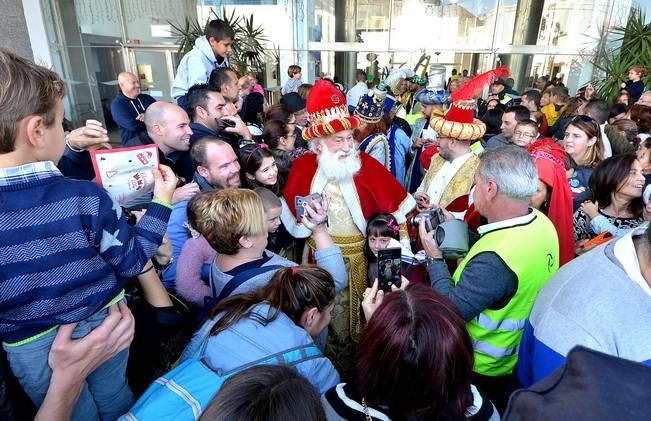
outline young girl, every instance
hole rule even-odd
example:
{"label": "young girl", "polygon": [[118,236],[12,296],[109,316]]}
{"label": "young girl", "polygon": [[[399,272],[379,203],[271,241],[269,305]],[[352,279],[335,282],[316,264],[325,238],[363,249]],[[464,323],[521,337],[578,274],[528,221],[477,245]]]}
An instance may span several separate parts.
{"label": "young girl", "polygon": [[274,194],[279,195],[282,189],[281,182],[281,177],[279,177],[276,161],[268,145],[263,143],[261,144],[248,145],[241,148],[239,154],[239,160],[241,171],[242,186],[253,189],[257,187],[265,187],[271,190]]}
{"label": "young girl", "polygon": [[186,227],[190,233],[191,238],[186,241],[180,254],[176,272],[175,285],[177,293],[187,301],[196,305],[200,308],[204,306],[205,298],[211,296],[211,291],[208,284],[211,262],[215,259],[216,252],[208,243],[206,239],[197,230],[197,220],[200,210],[197,205],[201,194],[197,194],[188,204],[187,211],[188,218]]}
{"label": "young girl", "polygon": [[[378,250],[394,247],[401,247],[403,257],[415,258],[411,252],[400,244],[399,225],[394,216],[388,213],[378,213],[368,221],[366,232],[366,241],[364,249],[365,256],[368,264],[368,284],[370,288],[378,277],[377,258]],[[410,282],[414,281],[412,274],[412,270],[414,266],[403,263],[403,267],[402,274],[408,278]],[[421,279],[416,276],[416,280]]]}

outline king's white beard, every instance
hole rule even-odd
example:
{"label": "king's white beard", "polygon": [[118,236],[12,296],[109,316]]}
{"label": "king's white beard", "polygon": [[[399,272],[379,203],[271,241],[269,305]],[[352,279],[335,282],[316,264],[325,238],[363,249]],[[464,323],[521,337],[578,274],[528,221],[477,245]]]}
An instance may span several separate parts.
{"label": "king's white beard", "polygon": [[[359,151],[355,148],[346,154],[342,152],[331,153],[325,145],[321,150],[318,160],[319,164],[319,172],[324,175],[327,179],[334,179],[338,181],[349,180],[361,169],[361,161]],[[340,159],[340,156],[348,155],[345,159]]]}

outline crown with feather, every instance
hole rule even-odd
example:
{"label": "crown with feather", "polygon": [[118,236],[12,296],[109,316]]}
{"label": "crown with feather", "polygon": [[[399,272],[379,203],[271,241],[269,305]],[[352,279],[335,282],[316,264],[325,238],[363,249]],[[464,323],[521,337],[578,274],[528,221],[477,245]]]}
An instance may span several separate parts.
{"label": "crown with feather", "polygon": [[475,96],[494,81],[500,78],[507,77],[510,73],[509,67],[504,66],[486,72],[470,80],[461,88],[452,94],[452,104],[447,113],[443,116],[432,114],[430,121],[430,126],[436,131],[439,136],[452,138],[460,140],[473,140],[480,139],[484,134],[486,130],[485,124],[474,117],[475,106],[476,106]]}

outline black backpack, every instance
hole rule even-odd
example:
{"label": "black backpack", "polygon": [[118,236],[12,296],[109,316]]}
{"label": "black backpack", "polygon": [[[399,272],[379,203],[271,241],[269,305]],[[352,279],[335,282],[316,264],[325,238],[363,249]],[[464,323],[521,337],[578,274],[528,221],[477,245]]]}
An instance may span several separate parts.
{"label": "black backpack", "polygon": [[648,395],[651,391],[651,367],[639,363],[598,352],[578,345],[571,350],[567,357],[565,364],[550,375],[529,388],[515,391],[511,396],[503,420],[509,421],[591,420],[609,420],[644,421],[651,420],[651,400]]}

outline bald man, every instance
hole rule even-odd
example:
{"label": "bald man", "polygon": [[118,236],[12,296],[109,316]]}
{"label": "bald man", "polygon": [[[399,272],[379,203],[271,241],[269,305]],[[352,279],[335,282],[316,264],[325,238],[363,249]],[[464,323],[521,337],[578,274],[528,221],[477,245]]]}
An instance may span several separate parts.
{"label": "bald man", "polygon": [[123,72],[118,75],[118,84],[121,92],[119,92],[111,104],[111,113],[113,119],[119,128],[121,137],[121,141],[123,145],[130,139],[145,131],[144,118],[144,113],[149,106],[156,101],[152,96],[140,93],[140,85],[139,80],[134,74],[127,72]]}
{"label": "bald man", "polygon": [[[150,105],[144,114],[144,124],[147,129],[126,142],[125,146],[129,147],[156,144],[159,150],[159,158],[162,163],[173,169],[176,174],[184,180],[191,181],[195,169],[191,165],[191,161],[184,158],[189,154],[191,131],[188,114],[178,105],[160,101]],[[192,182],[176,189],[173,198],[173,203],[183,200],[187,200],[200,191],[197,184]]]}

